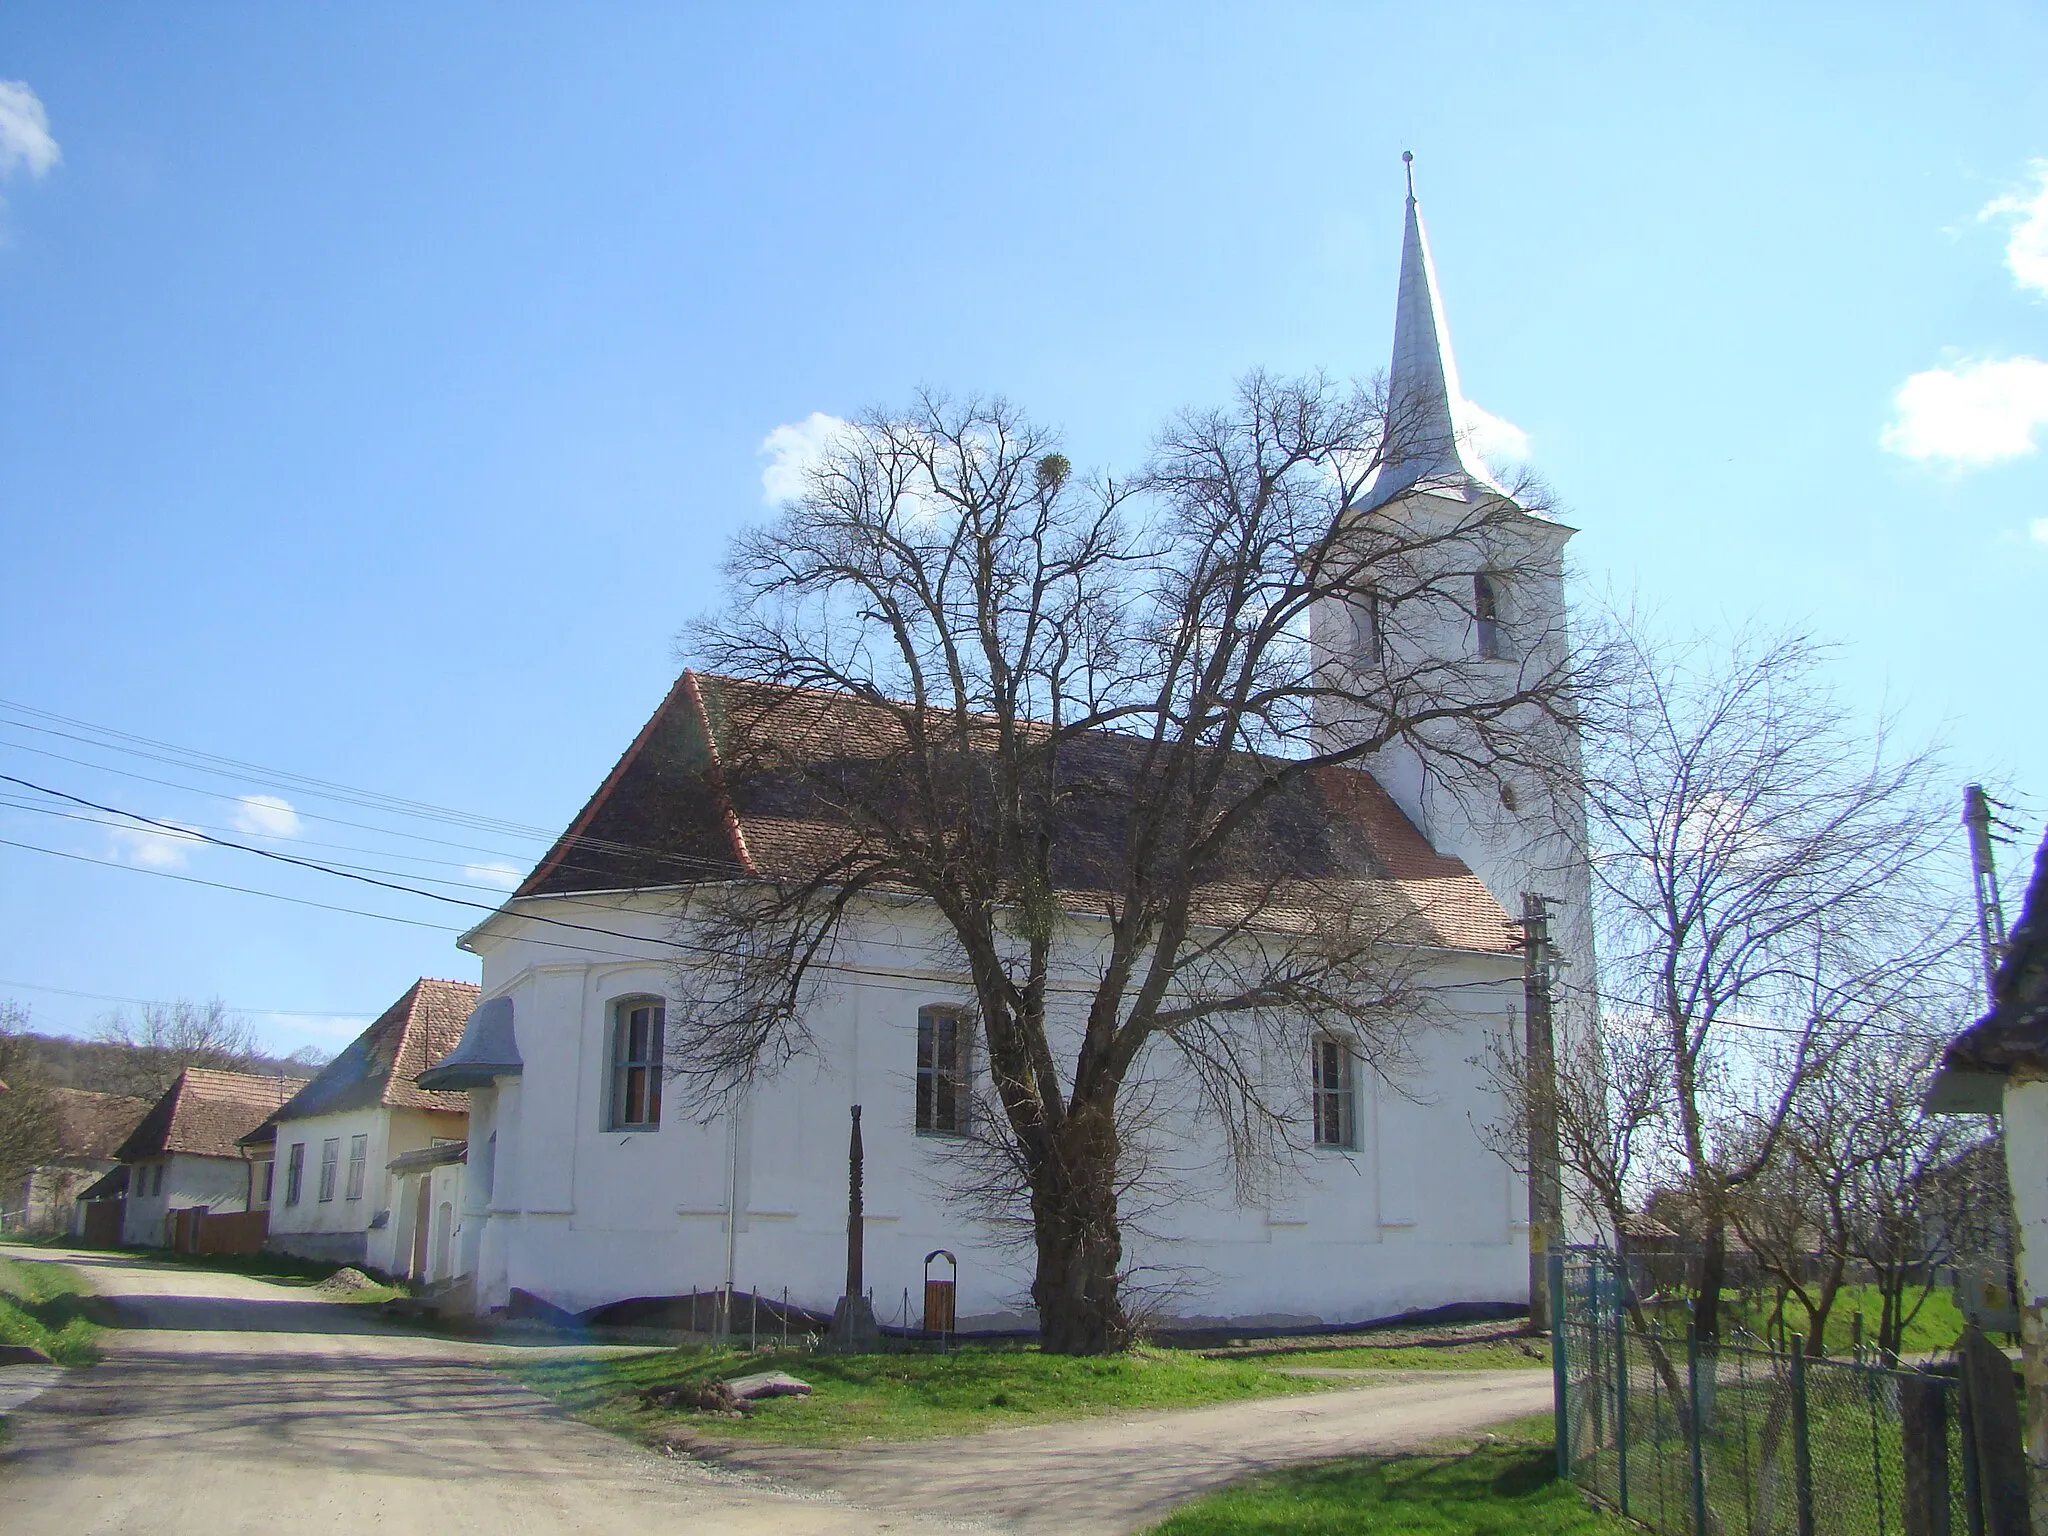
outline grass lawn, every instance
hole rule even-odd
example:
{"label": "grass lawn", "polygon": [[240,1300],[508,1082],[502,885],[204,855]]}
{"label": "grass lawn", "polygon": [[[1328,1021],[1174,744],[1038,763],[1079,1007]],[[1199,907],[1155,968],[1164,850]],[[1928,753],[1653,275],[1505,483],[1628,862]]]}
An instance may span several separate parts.
{"label": "grass lawn", "polygon": [[89,1289],[80,1278],[60,1264],[0,1257],[0,1343],[28,1346],[39,1350],[61,1365],[74,1366],[94,1364],[99,1357],[96,1340],[101,1328],[94,1320],[95,1304]]}
{"label": "grass lawn", "polygon": [[1251,1479],[1194,1502],[1154,1529],[1153,1536],[1442,1536],[1623,1536],[1640,1528],[1592,1508],[1573,1486],[1556,1481],[1549,1419],[1546,1415],[1499,1426],[1490,1439],[1429,1454],[1349,1458],[1306,1465]]}
{"label": "grass lawn", "polygon": [[[514,1366],[507,1373],[601,1427],[655,1443],[681,1430],[716,1438],[826,1444],[866,1439],[910,1439],[1126,1410],[1180,1408],[1328,1388],[1339,1384],[1282,1375],[1264,1361],[1214,1360],[1184,1350],[1142,1349],[1114,1357],[1076,1358],[1047,1355],[1030,1348],[964,1348],[949,1354],[907,1353],[849,1357],[797,1351],[690,1347],[594,1361],[544,1361]],[[764,1370],[783,1370],[812,1384],[810,1397],[765,1400],[750,1417],[735,1419],[643,1405],[640,1391],[662,1385],[727,1379]]]}
{"label": "grass lawn", "polygon": [[[1908,1356],[1951,1349],[1966,1324],[1947,1287],[1934,1288],[1904,1332],[1901,1353]],[[1832,1356],[1848,1356],[1854,1341],[1854,1317],[1860,1312],[1863,1318],[1863,1337],[1866,1343],[1874,1343],[1883,1306],[1876,1286],[1867,1284],[1844,1285],[1829,1315],[1826,1336],[1827,1353]],[[1785,1310],[1786,1326],[1798,1332],[1805,1328],[1805,1313],[1796,1301],[1788,1298]],[[1754,1331],[1761,1332],[1771,1315],[1769,1307],[1752,1312],[1745,1308],[1741,1321]],[[1918,1297],[1917,1290],[1908,1291],[1906,1301],[1909,1308]]]}

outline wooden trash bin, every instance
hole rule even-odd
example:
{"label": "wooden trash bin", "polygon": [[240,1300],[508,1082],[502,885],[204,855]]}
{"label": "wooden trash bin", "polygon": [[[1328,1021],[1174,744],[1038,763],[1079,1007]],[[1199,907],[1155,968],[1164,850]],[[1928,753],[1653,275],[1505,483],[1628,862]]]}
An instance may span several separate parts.
{"label": "wooden trash bin", "polygon": [[[948,1250],[936,1250],[926,1256],[924,1267],[924,1331],[929,1334],[951,1335],[957,1328],[956,1300],[958,1262]],[[946,1278],[935,1278],[932,1273],[933,1261],[944,1258],[951,1267]]]}

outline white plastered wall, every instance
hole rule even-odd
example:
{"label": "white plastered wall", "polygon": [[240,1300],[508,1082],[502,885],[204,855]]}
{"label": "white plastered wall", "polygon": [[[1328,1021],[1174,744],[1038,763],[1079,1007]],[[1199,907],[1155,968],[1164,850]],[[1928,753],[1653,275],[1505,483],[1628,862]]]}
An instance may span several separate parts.
{"label": "white plastered wall", "polygon": [[[841,979],[821,996],[809,1022],[822,1048],[754,1091],[739,1114],[696,1124],[671,1098],[659,1131],[606,1131],[603,1124],[609,1003],[621,997],[674,990],[658,943],[641,958],[565,953],[556,929],[523,940],[518,920],[501,918],[471,942],[484,957],[484,997],[511,996],[524,1072],[472,1093],[462,1264],[477,1273],[479,1306],[502,1306],[515,1287],[575,1312],[614,1300],[716,1289],[727,1280],[727,1201],[736,1174],[733,1283],[827,1312],[843,1285],[849,1104],[862,1103],[866,1170],[866,1271],[882,1321],[917,1320],[925,1254],[942,1247],[960,1257],[959,1319],[964,1328],[1028,1325],[1029,1245],[1005,1247],[945,1199],[947,1139],[919,1136],[912,1125],[915,1024],[919,1006],[970,1001],[960,978],[905,976],[931,963],[917,915],[865,923],[841,959],[888,974]],[[1127,1259],[1175,1282],[1174,1316],[1294,1323],[1351,1321],[1455,1302],[1519,1302],[1526,1294],[1526,1241],[1520,1185],[1480,1138],[1498,1112],[1470,1063],[1521,996],[1516,958],[1444,954],[1435,961],[1449,1026],[1419,1037],[1420,1071],[1399,1089],[1374,1089],[1362,1067],[1356,1150],[1308,1154],[1269,1205],[1237,1206],[1220,1171],[1197,1173],[1186,1197],[1127,1237]],[[603,926],[659,938],[673,922],[656,899],[604,897]],[[559,900],[535,908],[572,922],[600,916]]]}

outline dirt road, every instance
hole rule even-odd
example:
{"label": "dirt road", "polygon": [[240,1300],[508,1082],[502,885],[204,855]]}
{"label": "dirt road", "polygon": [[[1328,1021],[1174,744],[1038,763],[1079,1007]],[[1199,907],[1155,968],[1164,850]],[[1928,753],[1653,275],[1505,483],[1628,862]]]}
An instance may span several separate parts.
{"label": "dirt road", "polygon": [[0,1456],[0,1530],[16,1536],[232,1536],[245,1533],[377,1531],[395,1536],[564,1536],[575,1531],[837,1534],[973,1528],[1028,1532],[1124,1532],[1140,1528],[1188,1497],[1244,1472],[1316,1456],[1401,1446],[1543,1407],[1549,1384],[1544,1372],[1450,1373],[1311,1397],[1019,1429],[954,1440],[828,1451],[764,1448],[729,1457],[729,1468],[645,1452],[566,1418],[488,1369],[514,1347],[414,1336],[288,1288],[104,1254],[65,1255],[114,1303],[119,1319],[101,1366],[75,1373],[13,1415],[14,1436]]}

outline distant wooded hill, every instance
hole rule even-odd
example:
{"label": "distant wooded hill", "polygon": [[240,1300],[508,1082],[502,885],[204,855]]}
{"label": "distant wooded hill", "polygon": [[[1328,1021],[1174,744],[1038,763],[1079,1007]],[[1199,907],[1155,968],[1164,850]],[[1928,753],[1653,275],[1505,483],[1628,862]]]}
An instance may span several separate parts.
{"label": "distant wooded hill", "polygon": [[310,1049],[279,1058],[259,1053],[193,1053],[190,1060],[177,1060],[183,1053],[156,1046],[25,1033],[15,1037],[16,1052],[32,1074],[49,1086],[157,1098],[185,1065],[304,1078],[312,1076],[328,1059],[326,1053]]}

